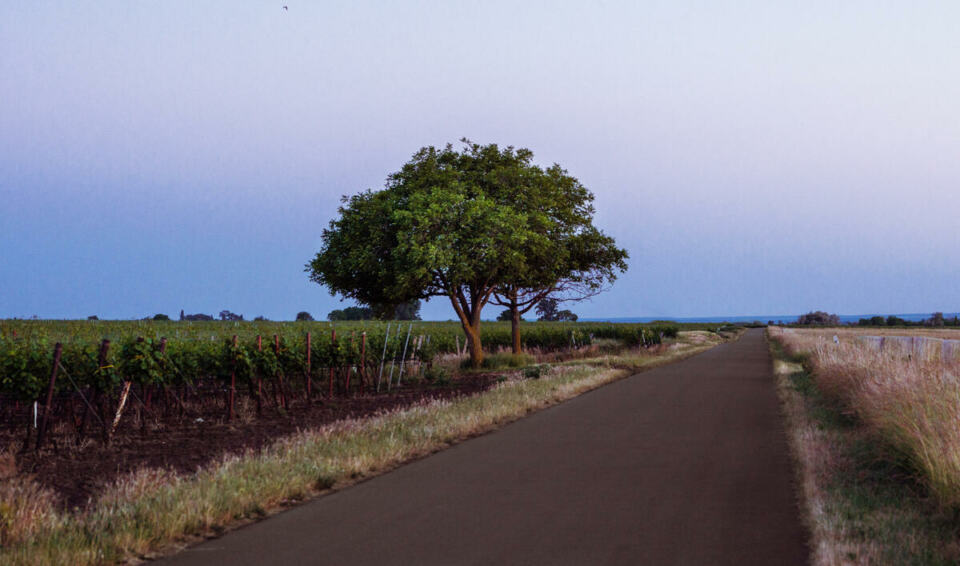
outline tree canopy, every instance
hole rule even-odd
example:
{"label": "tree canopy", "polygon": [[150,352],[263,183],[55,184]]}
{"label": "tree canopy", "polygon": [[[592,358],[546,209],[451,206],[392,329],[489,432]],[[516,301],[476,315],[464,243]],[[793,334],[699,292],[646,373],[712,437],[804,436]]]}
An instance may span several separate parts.
{"label": "tree canopy", "polygon": [[841,323],[838,315],[828,313],[824,311],[814,311],[801,315],[798,319],[797,324],[802,325],[825,326],[839,326]]}
{"label": "tree canopy", "polygon": [[558,300],[551,298],[546,298],[536,305],[536,312],[538,316],[538,321],[555,322],[574,322],[578,320],[578,316],[571,311],[565,309],[561,311],[558,307]]}
{"label": "tree canopy", "polygon": [[328,313],[327,319],[331,321],[348,321],[369,320],[373,318],[373,311],[368,307],[360,307],[354,306],[341,309],[336,309]]}
{"label": "tree canopy", "polygon": [[398,305],[382,303],[368,306],[354,306],[331,311],[326,318],[331,321],[352,321],[376,319],[381,320],[421,320],[419,315],[420,301],[414,298],[414,300],[402,303]]}
{"label": "tree canopy", "polygon": [[496,321],[508,321],[512,320],[512,312],[509,308],[501,311],[497,316]]}
{"label": "tree canopy", "polygon": [[397,304],[379,303],[370,305],[369,309],[371,310],[372,318],[376,318],[380,320],[421,320],[419,313],[421,306],[419,298]]}
{"label": "tree canopy", "polygon": [[[473,365],[480,365],[483,356],[480,333],[480,312],[496,293],[530,289],[555,289],[561,281],[574,285],[593,280],[584,274],[625,269],[626,252],[612,247],[612,240],[592,226],[592,194],[557,164],[545,169],[532,163],[533,153],[526,149],[501,148],[494,144],[483,146],[463,140],[463,149],[424,147],[399,170],[388,177],[384,190],[368,190],[344,199],[338,215],[323,232],[321,249],[307,266],[311,280],[327,287],[332,292],[365,304],[399,304],[432,297],[447,297],[467,334]],[[598,269],[591,254],[600,255],[604,264]],[[596,242],[604,242],[609,249],[597,249]]]}

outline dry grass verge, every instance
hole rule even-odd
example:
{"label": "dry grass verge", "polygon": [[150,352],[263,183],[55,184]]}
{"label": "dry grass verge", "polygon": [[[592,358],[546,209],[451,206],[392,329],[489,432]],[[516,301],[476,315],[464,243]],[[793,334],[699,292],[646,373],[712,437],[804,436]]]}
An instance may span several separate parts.
{"label": "dry grass verge", "polygon": [[646,349],[639,348],[624,351],[614,354],[607,354],[585,359],[579,359],[568,361],[563,365],[576,366],[587,366],[613,368],[634,371],[648,369],[683,359],[698,354],[726,341],[735,340],[742,336],[744,329],[740,329],[724,337],[712,332],[702,331],[680,332],[676,340]]}
{"label": "dry grass verge", "polygon": [[[465,438],[490,430],[530,412],[571,398],[634,372],[630,370],[587,364],[582,360],[575,366],[553,366],[538,379],[522,379],[519,371],[486,393],[447,401],[435,401],[364,420],[342,421],[318,430],[305,431],[283,439],[266,449],[228,457],[188,475],[152,469],[129,475],[102,493],[87,509],[77,512],[57,512],[51,495],[24,478],[0,479],[0,562],[7,564],[95,564],[134,561],[161,553],[188,542],[265,515],[291,503],[387,470]],[[650,367],[697,353],[716,344],[716,340],[694,340],[655,355],[638,355],[635,367]]]}
{"label": "dry grass verge", "polygon": [[[821,364],[815,345],[841,349],[828,340],[791,339],[779,329],[770,329],[776,379],[783,406],[791,448],[797,464],[797,474],[806,521],[811,536],[812,562],[817,565],[852,564],[956,564],[960,558],[957,536],[958,523],[954,511],[934,497],[922,473],[901,450],[893,446],[881,427],[861,416],[862,406],[854,407],[858,397],[837,397],[832,367]],[[866,364],[876,376],[885,370],[881,363]]]}

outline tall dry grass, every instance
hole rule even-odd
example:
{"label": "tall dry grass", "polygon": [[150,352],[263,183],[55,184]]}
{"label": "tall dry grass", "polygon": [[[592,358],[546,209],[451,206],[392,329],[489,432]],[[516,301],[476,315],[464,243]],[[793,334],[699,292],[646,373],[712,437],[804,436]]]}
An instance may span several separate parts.
{"label": "tall dry grass", "polygon": [[799,364],[775,357],[774,373],[785,419],[789,444],[796,463],[796,481],[804,511],[803,518],[809,533],[810,563],[816,566],[829,566],[847,564],[882,564],[883,546],[879,541],[853,536],[853,532],[861,530],[850,524],[849,514],[838,510],[844,505],[835,486],[839,475],[851,469],[849,459],[844,457],[842,447],[844,440],[842,433],[824,426],[814,416],[811,400],[804,395],[792,380],[793,376],[805,375]]}
{"label": "tall dry grass", "polygon": [[960,509],[960,359],[942,359],[935,343],[918,350],[892,344],[880,350],[857,339],[857,333],[844,332],[837,345],[833,339],[834,331],[770,328],[771,337],[780,341],[791,354],[807,355],[806,364],[821,392],[872,430],[914,470],[918,480],[925,484],[939,503],[946,508]]}

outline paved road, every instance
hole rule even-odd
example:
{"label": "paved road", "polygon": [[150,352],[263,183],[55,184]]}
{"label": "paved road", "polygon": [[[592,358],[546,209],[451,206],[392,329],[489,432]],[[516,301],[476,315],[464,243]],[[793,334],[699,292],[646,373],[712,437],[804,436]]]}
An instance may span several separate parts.
{"label": "paved road", "polygon": [[402,468],[189,549],[164,561],[171,565],[229,564],[434,565],[604,564],[779,565],[806,564],[808,554],[791,483],[792,474],[765,342],[761,330],[750,330],[739,342],[723,345],[698,356],[622,380]]}

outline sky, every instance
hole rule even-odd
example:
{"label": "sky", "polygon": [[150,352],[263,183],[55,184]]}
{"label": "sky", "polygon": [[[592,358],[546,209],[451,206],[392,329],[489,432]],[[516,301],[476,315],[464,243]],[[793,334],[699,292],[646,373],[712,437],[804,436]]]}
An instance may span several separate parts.
{"label": "sky", "polygon": [[[318,318],[348,305],[308,279],[303,267],[319,249],[322,230],[336,214],[340,196],[378,188],[422,146],[470,140],[530,148],[538,164],[561,164],[596,195],[596,224],[630,252],[630,268],[606,294],[569,307],[583,317],[764,315],[824,310],[844,314],[956,311],[960,245],[956,216],[960,210],[960,4],[953,2],[716,2],[514,1],[458,2],[146,1],[56,2],[6,0],[0,4],[0,317],[139,318],[157,313],[233,312],[285,321],[304,309]],[[427,319],[455,319],[450,303],[435,298],[421,309]]]}

